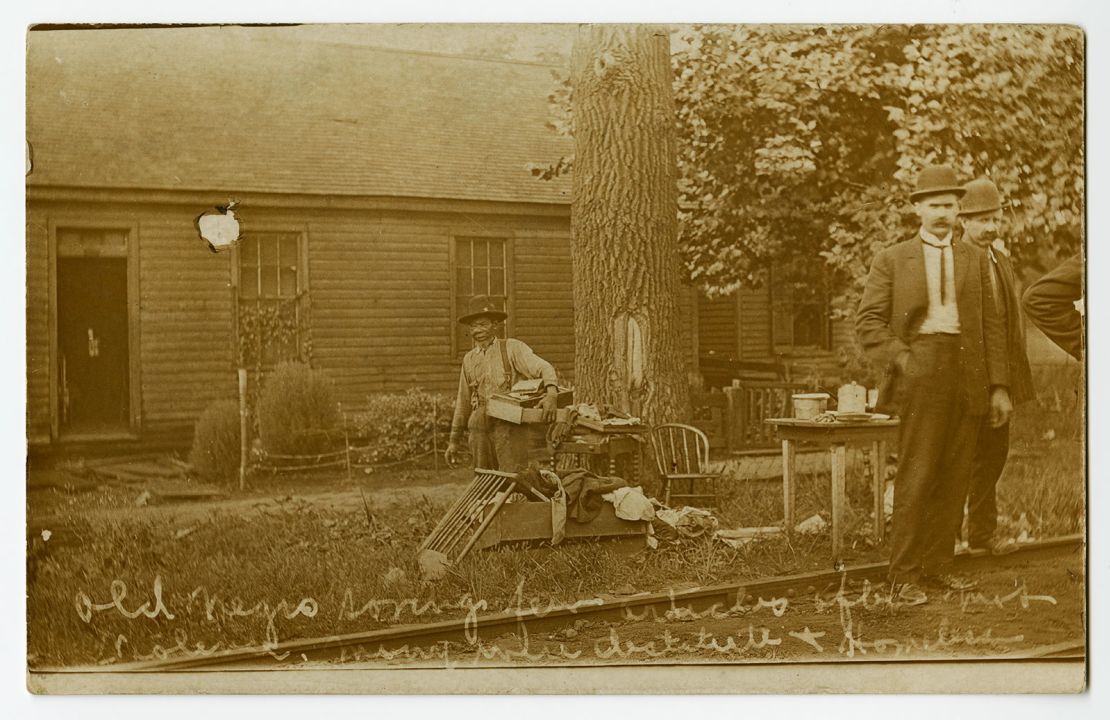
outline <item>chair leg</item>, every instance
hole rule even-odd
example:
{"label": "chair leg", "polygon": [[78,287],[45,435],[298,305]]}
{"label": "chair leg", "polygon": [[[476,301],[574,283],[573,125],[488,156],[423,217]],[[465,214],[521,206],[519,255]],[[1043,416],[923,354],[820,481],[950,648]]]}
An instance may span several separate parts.
{"label": "chair leg", "polygon": [[668,507],[670,506],[670,481],[665,475],[662,480],[663,486],[663,504]]}

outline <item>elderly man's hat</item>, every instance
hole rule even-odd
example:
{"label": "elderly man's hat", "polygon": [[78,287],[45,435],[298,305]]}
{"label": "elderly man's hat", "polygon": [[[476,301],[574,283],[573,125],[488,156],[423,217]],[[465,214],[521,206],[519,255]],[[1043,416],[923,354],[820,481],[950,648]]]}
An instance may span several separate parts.
{"label": "elderly man's hat", "polygon": [[970,182],[964,186],[966,193],[961,199],[959,215],[971,215],[981,213],[992,212],[1002,209],[1004,205],[998,189],[992,181],[986,178],[980,178]]}
{"label": "elderly man's hat", "polygon": [[915,202],[931,195],[951,193],[961,197],[965,192],[964,188],[959,184],[956,172],[951,168],[947,166],[932,165],[924,168],[918,176],[916,186],[910,196],[911,202]]}
{"label": "elderly man's hat", "polygon": [[498,321],[502,321],[508,318],[508,315],[499,308],[497,302],[492,298],[486,295],[477,295],[470,299],[468,307],[468,313],[458,318],[458,322],[462,324],[468,324],[480,318],[485,317]]}

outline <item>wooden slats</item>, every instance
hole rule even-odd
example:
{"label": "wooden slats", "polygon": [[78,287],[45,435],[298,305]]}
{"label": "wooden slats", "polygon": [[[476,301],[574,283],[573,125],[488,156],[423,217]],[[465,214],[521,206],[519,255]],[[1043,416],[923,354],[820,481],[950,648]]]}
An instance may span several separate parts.
{"label": "wooden slats", "polygon": [[515,475],[492,470],[476,469],[474,479],[464,492],[456,501],[420,546],[419,551],[431,551],[443,554],[452,565],[463,559],[503,505],[515,487]]}
{"label": "wooden slats", "polygon": [[711,352],[728,357],[736,357],[738,348],[737,339],[738,328],[737,305],[735,294],[724,297],[711,299],[699,296],[698,307],[699,350],[702,355]]}

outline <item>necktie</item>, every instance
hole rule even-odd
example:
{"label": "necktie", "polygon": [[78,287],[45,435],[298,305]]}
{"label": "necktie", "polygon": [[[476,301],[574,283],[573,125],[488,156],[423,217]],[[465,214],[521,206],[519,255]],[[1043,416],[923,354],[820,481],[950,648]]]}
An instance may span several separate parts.
{"label": "necktie", "polygon": [[940,293],[940,301],[942,305],[946,304],[946,284],[946,249],[951,247],[950,243],[943,243],[922,236],[923,242],[936,248],[940,251],[940,271],[939,275]]}
{"label": "necktie", "polygon": [[1004,304],[1002,298],[1002,290],[999,286],[1001,281],[1001,270],[993,248],[988,246],[987,251],[990,262],[990,277],[992,288],[992,293],[997,308],[1004,309]]}

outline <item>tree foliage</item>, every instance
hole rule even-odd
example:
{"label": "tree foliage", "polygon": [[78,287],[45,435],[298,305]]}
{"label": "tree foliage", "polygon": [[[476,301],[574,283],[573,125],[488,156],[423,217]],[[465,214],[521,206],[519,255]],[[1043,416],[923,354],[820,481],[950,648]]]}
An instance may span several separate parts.
{"label": "tree foliage", "polygon": [[1012,203],[1010,235],[1018,264],[1039,264],[1032,255],[1043,252],[1049,257],[1076,250],[1081,238],[1084,193],[1082,32],[1071,26],[830,26],[826,27],[776,26],[703,27],[688,34],[674,59],[678,123],[682,249],[690,276],[711,292],[726,293],[742,285],[760,282],[771,262],[792,268],[798,277],[830,280],[839,314],[851,313],[874,252],[910,234],[916,222],[907,198],[919,168],[933,162],[951,163],[966,180],[989,175]]}
{"label": "tree foliage", "polygon": [[[698,26],[679,37],[672,59],[678,135],[680,248],[688,277],[712,296],[766,282],[773,264],[775,285],[804,303],[808,293],[830,298],[833,317],[852,317],[874,253],[912,233],[917,220],[907,199],[918,170],[930,163],[950,163],[966,180],[989,175],[1009,202],[1007,235],[1018,270],[1032,276],[1080,248],[1084,234],[1084,46],[1082,32],[1073,26],[992,25],[804,26]],[[564,135],[574,133],[570,84],[565,78],[548,98],[554,110],[549,128]],[[574,159],[565,157],[530,170],[543,180],[573,171]],[[853,348],[840,348],[856,377],[867,374]]]}

